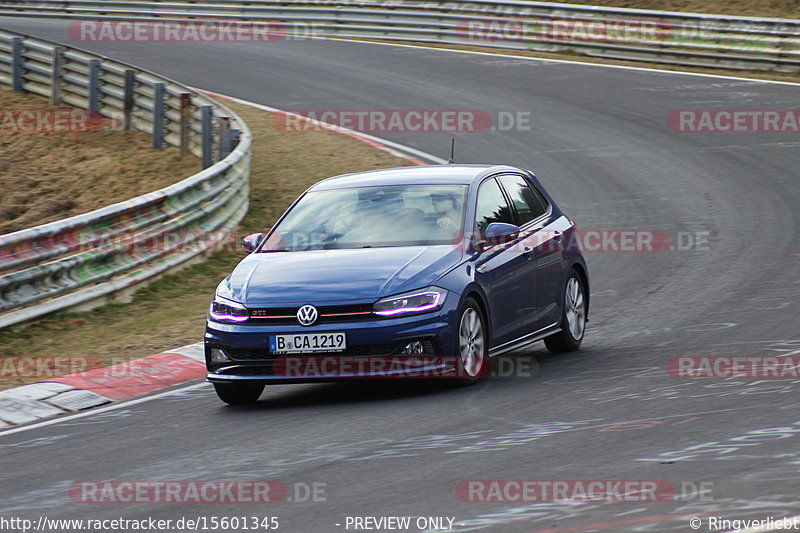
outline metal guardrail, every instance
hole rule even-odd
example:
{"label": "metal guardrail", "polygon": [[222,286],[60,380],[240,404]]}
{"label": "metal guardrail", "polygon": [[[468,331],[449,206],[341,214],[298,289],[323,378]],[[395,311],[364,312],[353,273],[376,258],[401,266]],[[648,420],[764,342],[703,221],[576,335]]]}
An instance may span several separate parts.
{"label": "metal guardrail", "polygon": [[23,35],[0,30],[0,86],[49,97],[51,105],[68,105],[93,112],[121,124],[124,129],[144,130],[152,136],[154,149],[169,144],[199,157],[204,170],[169,187],[91,212],[0,236],[0,328],[65,309],[84,307],[166,271],[218,245],[246,214],[248,204],[251,133],[241,118],[227,108],[167,78],[94,54]]}
{"label": "metal guardrail", "polygon": [[453,2],[421,0],[223,0],[204,2],[187,0],[153,1],[76,0],[0,0],[0,14],[81,19],[156,20],[166,23],[189,23],[194,20],[273,21],[289,26],[300,25],[311,29],[313,35],[475,45],[552,52],[571,52],[597,57],[736,69],[754,69],[800,72],[800,20],[652,11],[518,0],[472,0]]}

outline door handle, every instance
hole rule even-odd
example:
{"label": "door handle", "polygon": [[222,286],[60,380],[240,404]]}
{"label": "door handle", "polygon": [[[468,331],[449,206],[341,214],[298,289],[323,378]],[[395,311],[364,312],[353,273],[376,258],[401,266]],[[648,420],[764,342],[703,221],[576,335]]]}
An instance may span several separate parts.
{"label": "door handle", "polygon": [[554,232],[554,241],[558,243],[561,243],[563,235],[564,234],[560,231],[556,230]]}

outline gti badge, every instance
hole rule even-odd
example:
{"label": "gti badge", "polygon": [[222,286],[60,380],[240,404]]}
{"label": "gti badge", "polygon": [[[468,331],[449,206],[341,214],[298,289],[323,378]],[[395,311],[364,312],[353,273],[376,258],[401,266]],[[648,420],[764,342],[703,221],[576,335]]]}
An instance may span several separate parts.
{"label": "gti badge", "polygon": [[303,326],[309,326],[313,324],[317,321],[318,315],[318,311],[314,306],[310,305],[303,305],[298,311],[296,315],[299,323]]}

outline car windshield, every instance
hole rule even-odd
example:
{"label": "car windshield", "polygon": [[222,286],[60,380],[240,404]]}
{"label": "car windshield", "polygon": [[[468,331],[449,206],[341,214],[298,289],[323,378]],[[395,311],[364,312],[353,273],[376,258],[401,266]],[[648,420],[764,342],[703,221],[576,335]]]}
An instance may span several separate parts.
{"label": "car windshield", "polygon": [[314,191],[307,193],[286,215],[271,234],[261,252],[348,248],[448,244],[459,238],[463,225],[467,185],[393,185]]}

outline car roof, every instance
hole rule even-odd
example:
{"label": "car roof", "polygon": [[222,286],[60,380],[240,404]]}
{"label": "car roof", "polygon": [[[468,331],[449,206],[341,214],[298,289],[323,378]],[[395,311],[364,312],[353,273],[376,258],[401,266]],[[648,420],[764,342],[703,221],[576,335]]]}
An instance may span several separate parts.
{"label": "car roof", "polygon": [[469,184],[479,180],[488,175],[500,172],[519,172],[523,169],[502,165],[450,165],[430,165],[403,167],[385,169],[340,175],[325,179],[310,187],[310,191],[369,186],[394,185],[429,184],[443,185],[448,184]]}

